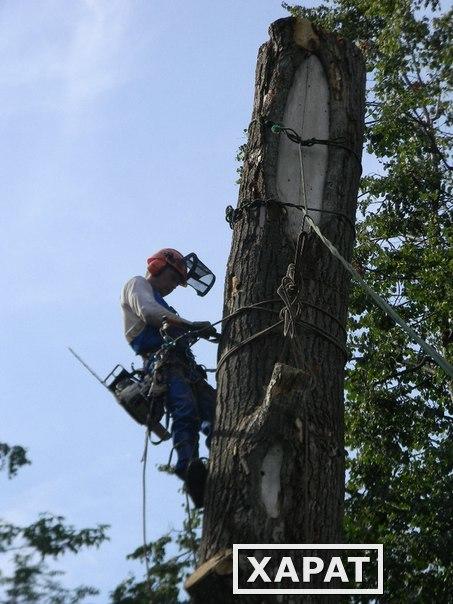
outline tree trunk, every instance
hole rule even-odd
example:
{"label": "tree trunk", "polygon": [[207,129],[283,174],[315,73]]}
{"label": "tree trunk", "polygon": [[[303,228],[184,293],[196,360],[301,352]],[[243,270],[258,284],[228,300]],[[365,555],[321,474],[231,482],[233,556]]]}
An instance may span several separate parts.
{"label": "tree trunk", "polygon": [[[233,543],[341,543],[344,493],[344,444],[343,393],[347,307],[350,284],[348,274],[305,223],[304,243],[296,264],[295,289],[290,290],[300,304],[293,339],[290,330],[285,337],[279,314],[284,305],[276,292],[295,257],[298,237],[303,228],[303,213],[276,203],[242,212],[235,224],[225,286],[224,317],[243,307],[262,302],[263,306],[241,311],[225,322],[219,357],[216,427],[211,452],[199,564],[217,557],[224,559],[217,573],[215,564],[191,579],[187,586],[194,602],[248,602],[247,596],[232,596],[231,565],[224,564]],[[347,260],[351,257],[363,135],[365,67],[359,50],[348,41],[315,29],[308,21],[284,18],[270,25],[270,40],[259,49],[254,106],[240,188],[238,208],[252,200],[270,200],[303,205],[298,145],[264,125],[261,117],[294,129],[304,139],[340,139],[345,147],[317,145],[302,148],[306,197],[310,217]],[[289,602],[294,600],[267,596],[265,602]],[[262,331],[261,335],[238,347],[246,339]]]}

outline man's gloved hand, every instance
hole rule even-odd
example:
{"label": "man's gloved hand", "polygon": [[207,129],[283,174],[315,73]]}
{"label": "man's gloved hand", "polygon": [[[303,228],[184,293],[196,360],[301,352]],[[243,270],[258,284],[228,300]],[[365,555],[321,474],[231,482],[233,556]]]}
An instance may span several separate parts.
{"label": "man's gloved hand", "polygon": [[197,331],[201,337],[207,338],[211,338],[218,337],[219,335],[216,330],[214,326],[208,321],[201,321],[199,322],[192,322],[191,327],[191,331]]}

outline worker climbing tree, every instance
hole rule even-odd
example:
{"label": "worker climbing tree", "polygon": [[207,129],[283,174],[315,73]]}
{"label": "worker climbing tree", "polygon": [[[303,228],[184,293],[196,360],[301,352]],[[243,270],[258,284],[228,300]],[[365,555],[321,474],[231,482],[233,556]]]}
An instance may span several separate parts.
{"label": "worker climbing tree", "polygon": [[[185,482],[187,490],[197,508],[202,508],[207,470],[197,451],[200,428],[206,436],[206,446],[210,446],[215,407],[215,391],[207,382],[205,369],[196,363],[190,348],[190,340],[195,336],[216,340],[218,335],[214,327],[208,322],[190,322],[180,317],[164,298],[180,285],[185,287],[189,284],[201,295],[205,295],[214,284],[214,276],[194,253],[184,257],[174,249],[166,248],[157,252],[148,259],[146,277],[137,276],[128,281],[122,290],[121,301],[124,317],[125,337],[135,352],[143,358],[143,375],[149,386],[147,393],[149,416],[144,422],[151,426],[166,413],[171,417],[172,423],[171,429],[177,460],[175,468],[176,475]],[[117,384],[121,403],[121,379]]]}

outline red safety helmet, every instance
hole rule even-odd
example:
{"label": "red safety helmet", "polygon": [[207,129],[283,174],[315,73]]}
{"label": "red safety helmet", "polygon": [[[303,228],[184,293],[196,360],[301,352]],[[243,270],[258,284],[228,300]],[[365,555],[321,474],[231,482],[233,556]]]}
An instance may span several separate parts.
{"label": "red safety helmet", "polygon": [[166,266],[170,266],[178,272],[181,278],[181,285],[185,287],[187,286],[187,275],[188,277],[186,262],[182,254],[176,250],[171,248],[165,248],[160,250],[147,259],[148,272],[153,276],[158,276],[163,271]]}

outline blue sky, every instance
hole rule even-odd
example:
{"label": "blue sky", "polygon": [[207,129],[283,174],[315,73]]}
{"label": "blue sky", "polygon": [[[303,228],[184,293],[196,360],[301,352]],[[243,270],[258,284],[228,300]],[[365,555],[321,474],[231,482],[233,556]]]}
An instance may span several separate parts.
{"label": "blue sky", "polygon": [[[0,68],[2,207],[1,263],[3,294],[0,300],[3,329],[1,352],[2,378],[2,418],[0,440],[27,446],[33,463],[2,489],[2,516],[11,522],[28,523],[42,511],[57,512],[79,527],[109,522],[111,542],[98,549],[65,559],[60,567],[68,571],[66,584],[91,583],[104,591],[90,602],[107,602],[107,593],[135,567],[124,557],[141,543],[141,492],[140,481],[143,432],[66,350],[69,344],[103,377],[118,361],[128,366],[134,357],[124,340],[118,298],[123,283],[133,275],[143,273],[147,256],[166,245],[187,253],[195,250],[216,273],[219,281],[207,298],[198,298],[191,289],[173,293],[171,301],[187,319],[216,321],[221,315],[224,273],[232,235],[224,219],[224,206],[237,201],[235,156],[251,115],[257,50],[266,39],[269,23],[285,14],[278,0],[170,2],[111,0],[7,0],[0,5]],[[178,480],[158,474],[152,465],[168,460],[169,446],[152,448],[148,476],[148,522],[150,539],[181,523],[183,498],[177,492]],[[197,358],[209,365],[215,362],[214,346],[197,345]]]}

